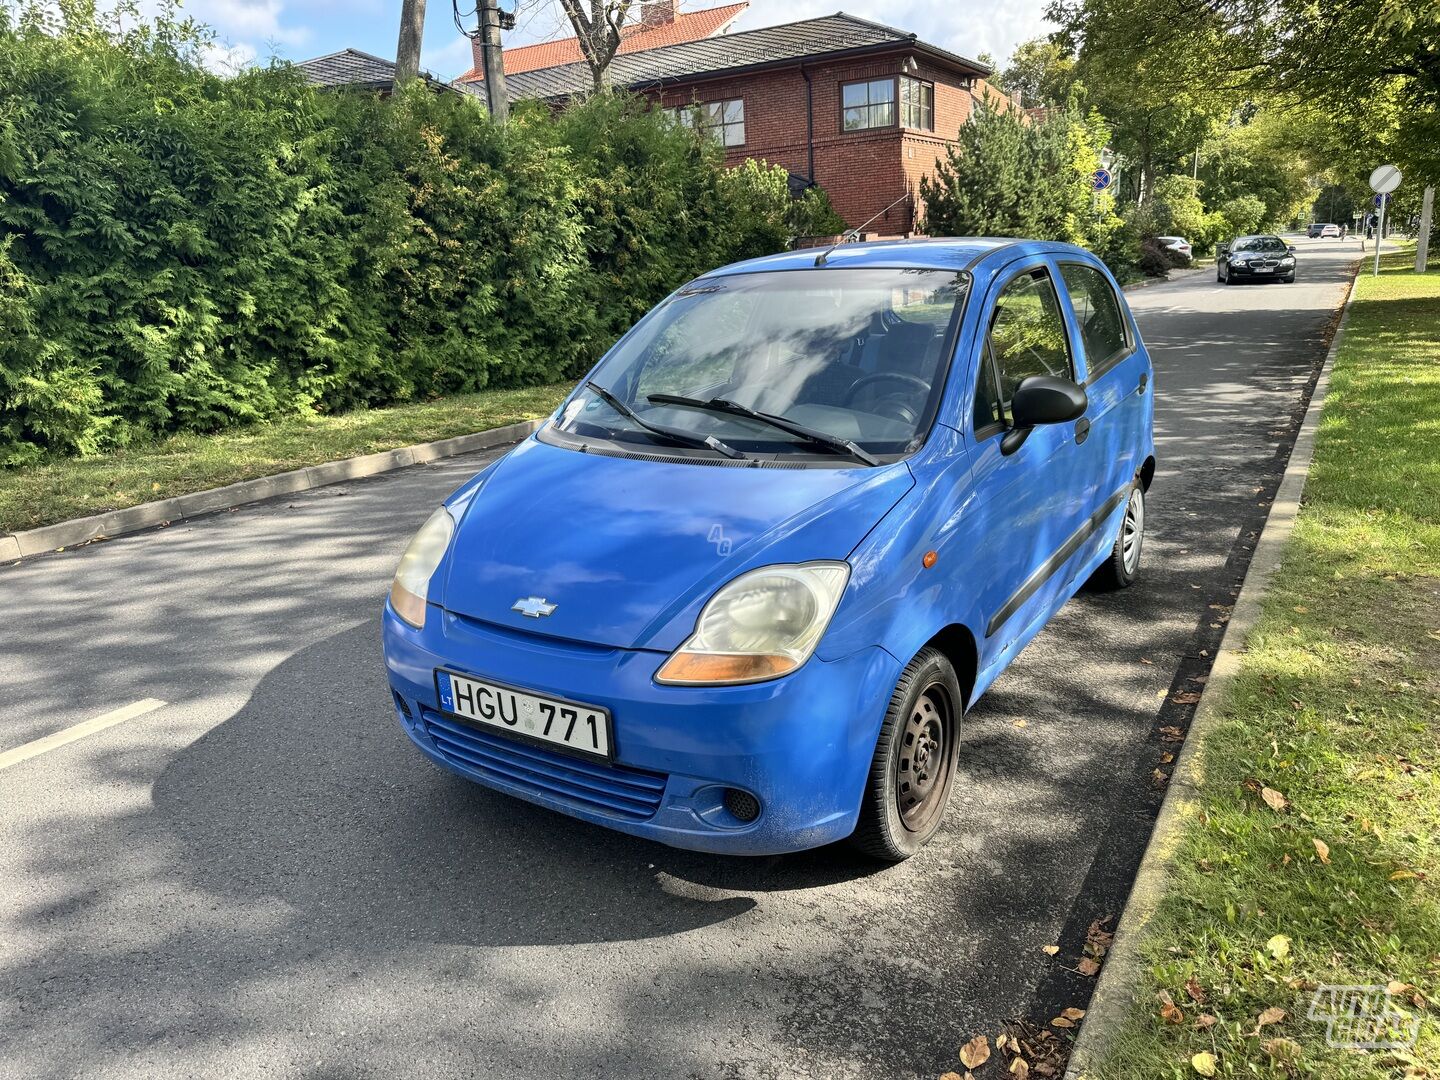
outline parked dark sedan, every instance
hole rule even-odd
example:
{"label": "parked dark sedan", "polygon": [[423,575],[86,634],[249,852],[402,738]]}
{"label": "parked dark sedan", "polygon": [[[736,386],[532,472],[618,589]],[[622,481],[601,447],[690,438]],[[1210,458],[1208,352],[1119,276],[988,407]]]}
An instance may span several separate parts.
{"label": "parked dark sedan", "polygon": [[1294,282],[1296,264],[1295,249],[1276,236],[1270,235],[1239,236],[1228,244],[1219,247],[1217,253],[1217,281],[1228,284],[1244,280],[1279,280],[1286,283]]}

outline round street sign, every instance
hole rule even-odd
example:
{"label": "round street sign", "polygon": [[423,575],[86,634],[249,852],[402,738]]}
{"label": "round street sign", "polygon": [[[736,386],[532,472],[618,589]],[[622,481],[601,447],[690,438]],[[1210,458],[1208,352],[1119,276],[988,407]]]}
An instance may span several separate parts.
{"label": "round street sign", "polygon": [[1384,205],[1388,195],[1382,194],[1378,194],[1374,196],[1373,203],[1377,209]]}
{"label": "round street sign", "polygon": [[1093,187],[1095,191],[1104,191],[1113,183],[1113,177],[1110,171],[1105,168],[1100,168],[1095,171],[1093,175]]}
{"label": "round street sign", "polygon": [[1396,166],[1387,164],[1377,167],[1370,176],[1369,183],[1373,191],[1381,195],[1393,192],[1400,184],[1402,177],[1400,170]]}

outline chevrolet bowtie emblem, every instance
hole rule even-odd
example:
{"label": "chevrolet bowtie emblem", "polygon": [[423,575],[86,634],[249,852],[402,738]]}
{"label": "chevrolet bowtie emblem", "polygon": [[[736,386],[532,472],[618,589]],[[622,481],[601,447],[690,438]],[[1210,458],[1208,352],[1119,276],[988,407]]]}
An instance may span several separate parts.
{"label": "chevrolet bowtie emblem", "polygon": [[556,610],[557,605],[546,601],[546,599],[532,596],[517,600],[511,610],[518,612],[528,617],[537,618],[548,616]]}

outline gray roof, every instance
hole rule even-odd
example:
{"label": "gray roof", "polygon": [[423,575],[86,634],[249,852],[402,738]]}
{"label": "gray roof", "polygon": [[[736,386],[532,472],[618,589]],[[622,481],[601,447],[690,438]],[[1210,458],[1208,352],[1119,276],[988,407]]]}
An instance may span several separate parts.
{"label": "gray roof", "polygon": [[[297,63],[293,66],[312,84],[321,87],[345,87],[388,91],[392,85],[395,71],[395,62],[357,50],[348,48],[334,53]],[[483,101],[483,89],[477,89],[466,84],[453,83],[423,71],[421,75],[432,86],[479,97]]]}
{"label": "gray roof", "polygon": [[[921,54],[956,66],[979,77],[990,74],[989,66],[921,42],[916,35],[840,12],[833,15],[619,55],[611,63],[611,78],[615,85],[634,89],[807,58],[908,46]],[[588,91],[593,86],[589,69],[583,62],[507,75],[507,93],[512,100],[559,98]]]}

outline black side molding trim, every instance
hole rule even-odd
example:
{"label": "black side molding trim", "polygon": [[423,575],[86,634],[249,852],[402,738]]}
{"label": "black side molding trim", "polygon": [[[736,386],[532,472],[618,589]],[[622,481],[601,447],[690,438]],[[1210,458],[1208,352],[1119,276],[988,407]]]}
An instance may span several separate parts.
{"label": "black side molding trim", "polygon": [[1022,585],[990,620],[986,630],[986,638],[993,636],[1008,619],[1098,530],[1105,520],[1125,499],[1130,489],[1130,485],[1126,485],[1111,496],[1051,556],[1030,575]]}

